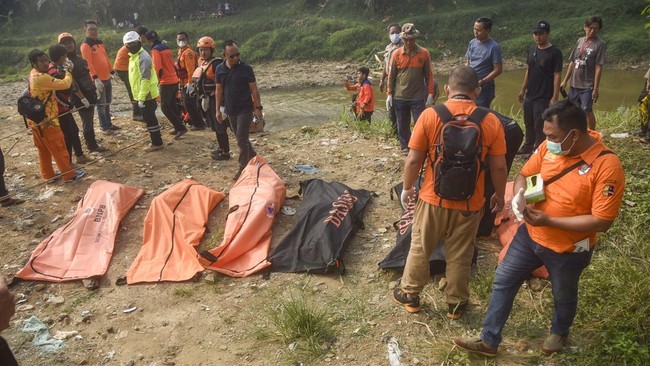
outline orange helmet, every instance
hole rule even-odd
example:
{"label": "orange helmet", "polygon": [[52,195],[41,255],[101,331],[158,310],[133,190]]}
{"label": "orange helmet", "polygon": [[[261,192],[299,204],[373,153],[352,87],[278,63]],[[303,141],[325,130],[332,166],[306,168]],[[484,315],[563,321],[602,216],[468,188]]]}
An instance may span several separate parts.
{"label": "orange helmet", "polygon": [[74,37],[69,33],[65,32],[59,35],[57,41],[59,44],[65,38],[72,38],[74,41]]}
{"label": "orange helmet", "polygon": [[215,42],[212,38],[208,36],[204,36],[198,40],[197,45],[198,48],[210,48],[214,49],[215,47]]}

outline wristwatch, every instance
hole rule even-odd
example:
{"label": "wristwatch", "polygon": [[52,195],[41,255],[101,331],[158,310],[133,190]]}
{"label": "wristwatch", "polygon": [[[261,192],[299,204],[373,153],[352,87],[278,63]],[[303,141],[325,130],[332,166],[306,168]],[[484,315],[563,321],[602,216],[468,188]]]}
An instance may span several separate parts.
{"label": "wristwatch", "polygon": [[257,106],[255,106],[255,110],[256,109],[262,110],[263,108],[263,106],[261,105]]}

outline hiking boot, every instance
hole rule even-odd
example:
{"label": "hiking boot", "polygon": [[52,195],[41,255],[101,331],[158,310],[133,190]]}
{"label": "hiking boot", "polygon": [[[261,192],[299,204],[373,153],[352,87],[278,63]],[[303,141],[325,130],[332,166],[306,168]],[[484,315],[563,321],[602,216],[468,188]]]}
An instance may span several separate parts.
{"label": "hiking boot", "polygon": [[422,310],[420,303],[419,295],[413,295],[413,298],[409,299],[406,293],[398,287],[393,290],[392,295],[393,300],[397,303],[401,305],[405,308],[407,312],[412,313],[416,313]]}
{"label": "hiking boot", "polygon": [[85,164],[91,161],[93,161],[84,155],[78,155],[80,156],[76,156],[75,160],[77,164]]}
{"label": "hiking boot", "polygon": [[0,197],[0,206],[2,207],[6,207],[21,204],[25,202],[24,200],[11,197],[7,195],[3,197]]}
{"label": "hiking boot", "polygon": [[108,128],[113,131],[121,130],[121,127],[120,127],[116,125],[113,124]]}
{"label": "hiking boot", "polygon": [[482,341],[480,337],[475,337],[473,338],[466,338],[458,339],[460,338],[453,339],[453,343],[459,348],[468,352],[479,354],[489,357],[495,357],[497,354],[497,348],[493,348],[488,345]]}
{"label": "hiking boot", "polygon": [[164,147],[164,145],[155,145],[149,144],[148,146],[144,148],[144,152],[152,152],[162,150]]}
{"label": "hiking boot", "polygon": [[174,137],[174,139],[178,139],[182,136],[188,132],[186,128],[185,130],[182,130],[175,132]]}
{"label": "hiking boot", "polygon": [[68,180],[65,180],[65,183],[71,183],[77,181],[82,178],[85,174],[85,171],[81,169],[78,169],[72,178]]}
{"label": "hiking boot", "polygon": [[409,151],[409,149],[407,148],[405,148],[401,150],[403,155],[406,156],[408,155]]}
{"label": "hiking boot", "polygon": [[89,152],[95,152],[93,153],[100,152],[104,152],[108,150],[107,148],[103,146],[98,144],[97,146],[93,148],[88,148]]}
{"label": "hiking boot", "polygon": [[562,336],[555,334],[550,334],[544,341],[540,349],[544,354],[549,355],[563,351],[567,343],[567,336]]}
{"label": "hiking boot", "polygon": [[454,304],[448,304],[448,311],[447,316],[448,318],[453,320],[457,320],[461,319],[462,315],[465,311],[467,306],[467,302],[460,302],[462,303]]}
{"label": "hiking boot", "polygon": [[109,128],[107,129],[101,129],[101,132],[106,135],[114,135],[115,133],[114,131]]}

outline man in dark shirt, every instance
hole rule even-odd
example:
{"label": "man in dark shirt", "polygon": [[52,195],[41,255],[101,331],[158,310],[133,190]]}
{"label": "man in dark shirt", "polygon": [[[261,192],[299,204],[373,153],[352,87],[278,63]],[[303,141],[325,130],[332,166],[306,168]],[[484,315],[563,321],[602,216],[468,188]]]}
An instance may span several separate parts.
{"label": "man in dark shirt", "polygon": [[263,120],[261,99],[252,67],[241,60],[239,48],[236,42],[232,40],[226,40],[223,45],[223,54],[225,61],[219,65],[216,70],[216,118],[219,123],[224,123],[224,112],[229,118],[231,127],[236,136],[239,152],[239,170],[233,179],[237,180],[243,169],[248,163],[250,159],[257,155],[249,139],[249,129],[254,114],[259,121]]}
{"label": "man in dark shirt", "polygon": [[562,66],[562,53],[560,49],[552,45],[549,40],[550,26],[548,22],[541,20],[536,23],[533,29],[533,36],[536,43],[528,49],[527,63],[528,67],[525,74],[521,90],[518,97],[524,108],[525,138],[524,144],[517,154],[531,154],[546,137],[543,131],[544,122],[541,116],[543,111],[551,105],[557,103],[560,90],[560,86]]}
{"label": "man in dark shirt", "polygon": [[102,152],[108,150],[97,143],[94,128],[94,110],[93,106],[97,103],[97,98],[96,87],[90,76],[87,62],[80,56],[76,52],[76,44],[74,39],[70,33],[61,33],[58,37],[58,43],[66,47],[68,59],[73,63],[74,67],[72,71],[73,78],[80,91],[71,94],[71,101],[74,106],[79,109],[79,115],[82,121],[83,134],[87,147],[90,152]]}

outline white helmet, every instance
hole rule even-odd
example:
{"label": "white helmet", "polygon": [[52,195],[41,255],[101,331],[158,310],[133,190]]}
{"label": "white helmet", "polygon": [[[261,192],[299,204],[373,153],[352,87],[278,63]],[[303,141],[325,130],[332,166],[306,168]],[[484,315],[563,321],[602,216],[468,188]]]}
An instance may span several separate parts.
{"label": "white helmet", "polygon": [[137,32],[133,31],[128,31],[123,37],[123,43],[126,44],[132,42],[139,41],[141,40],[139,35]]}

